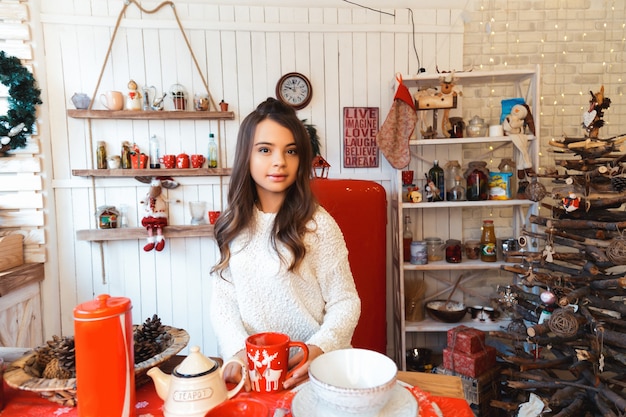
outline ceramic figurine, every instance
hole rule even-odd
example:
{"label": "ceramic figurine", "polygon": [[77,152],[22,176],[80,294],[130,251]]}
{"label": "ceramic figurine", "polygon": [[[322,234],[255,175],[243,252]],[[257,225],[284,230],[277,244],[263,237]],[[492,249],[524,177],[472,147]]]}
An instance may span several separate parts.
{"label": "ceramic figurine", "polygon": [[128,87],[129,90],[127,94],[126,101],[126,110],[142,110],[142,96],[138,89],[137,83],[133,80],[129,80]]}

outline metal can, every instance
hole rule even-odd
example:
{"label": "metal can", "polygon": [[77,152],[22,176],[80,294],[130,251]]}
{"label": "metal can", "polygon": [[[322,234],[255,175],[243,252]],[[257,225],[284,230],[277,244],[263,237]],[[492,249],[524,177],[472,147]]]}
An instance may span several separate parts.
{"label": "metal can", "polygon": [[410,255],[411,253],[410,264],[421,265],[427,264],[428,260],[426,244],[424,241],[412,241],[410,247]]}

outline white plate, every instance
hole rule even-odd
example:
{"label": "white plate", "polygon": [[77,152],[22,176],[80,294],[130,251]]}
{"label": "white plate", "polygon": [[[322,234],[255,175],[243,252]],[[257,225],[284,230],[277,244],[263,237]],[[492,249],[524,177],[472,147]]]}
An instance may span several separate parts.
{"label": "white plate", "polygon": [[[348,417],[348,415],[332,409],[319,401],[308,381],[300,387],[293,399],[291,407],[293,417]],[[405,388],[397,383],[392,392],[392,396],[390,400],[376,417],[417,417],[417,402],[414,396]]]}

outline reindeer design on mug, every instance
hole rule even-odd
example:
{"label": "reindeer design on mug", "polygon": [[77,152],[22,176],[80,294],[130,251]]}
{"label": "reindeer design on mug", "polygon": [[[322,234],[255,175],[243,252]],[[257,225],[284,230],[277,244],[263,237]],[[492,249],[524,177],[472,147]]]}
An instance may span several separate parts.
{"label": "reindeer design on mug", "polygon": [[266,383],[266,390],[268,392],[280,389],[279,384],[279,380],[283,370],[276,370],[271,368],[271,364],[274,359],[278,356],[278,353],[274,353],[273,355],[268,355],[267,351],[263,350],[263,356],[264,358],[261,363],[266,366],[266,370],[262,373]]}
{"label": "reindeer design on mug", "polygon": [[261,351],[257,349],[253,356],[248,351],[247,355],[250,360],[254,364],[254,368],[248,370],[248,375],[252,384],[253,391],[262,392],[261,385],[264,379],[265,385],[265,391],[268,392],[277,391],[281,389],[279,384],[282,373],[282,369],[278,370],[271,368],[271,364],[278,355],[278,352],[271,355],[268,354],[267,350],[262,350],[263,359],[259,362]]}
{"label": "reindeer design on mug", "polygon": [[248,358],[252,361],[254,365],[254,369],[248,369],[248,375],[252,385],[253,390],[259,392],[260,390],[260,384],[261,374],[260,369],[263,365],[261,361],[259,361],[260,353],[258,349],[253,357],[249,352],[247,354]]}

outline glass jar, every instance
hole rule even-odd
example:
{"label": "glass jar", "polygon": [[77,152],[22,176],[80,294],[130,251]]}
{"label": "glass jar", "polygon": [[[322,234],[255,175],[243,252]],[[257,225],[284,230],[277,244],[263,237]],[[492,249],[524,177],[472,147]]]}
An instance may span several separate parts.
{"label": "glass jar", "polygon": [[445,254],[446,262],[451,263],[460,263],[462,260],[462,248],[460,240],[453,239],[447,239],[446,244]]}
{"label": "glass jar", "polygon": [[481,261],[486,262],[496,262],[497,258],[497,242],[493,220],[484,220],[482,228],[481,244],[480,257]]}
{"label": "glass jar", "polygon": [[465,255],[467,259],[471,260],[475,260],[479,259],[480,255],[480,248],[481,244],[479,240],[469,240],[465,242]]}
{"label": "glass jar", "polygon": [[121,168],[124,169],[128,169],[132,168],[131,157],[131,147],[129,142],[125,140],[122,144],[121,153]]}
{"label": "glass jar", "polygon": [[444,245],[442,239],[435,237],[430,237],[425,239],[426,244],[427,248],[427,258],[428,262],[432,262],[441,261],[444,259],[443,248],[444,250]]}
{"label": "glass jar", "polygon": [[484,120],[477,115],[475,115],[469,122],[466,131],[468,137],[485,137],[487,134],[487,126]]}
{"label": "glass jar", "polygon": [[97,169],[107,169],[107,158],[106,143],[103,141],[98,141],[97,143],[96,160]]}
{"label": "glass jar", "polygon": [[473,161],[468,164],[468,168],[465,173],[466,185],[466,196],[467,200],[472,201],[488,200],[489,196],[489,171],[486,167],[487,163],[483,161]]}

